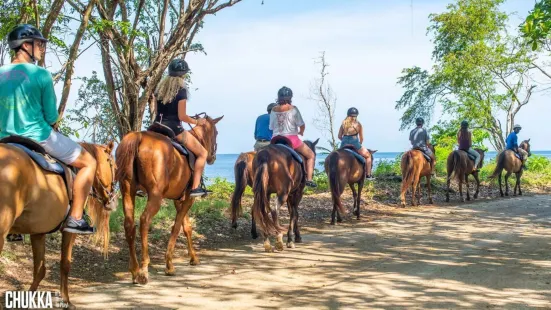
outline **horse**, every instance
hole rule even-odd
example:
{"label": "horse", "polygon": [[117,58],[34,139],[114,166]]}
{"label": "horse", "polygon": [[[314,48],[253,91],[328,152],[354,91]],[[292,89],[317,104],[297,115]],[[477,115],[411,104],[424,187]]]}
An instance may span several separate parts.
{"label": "horse", "polygon": [[[412,206],[420,205],[420,184],[419,182],[421,177],[425,177],[427,182],[429,204],[433,203],[431,192],[431,167],[429,162],[421,151],[416,149],[412,149],[403,154],[401,161],[402,182],[400,200],[401,198],[401,206],[406,207],[405,196],[407,190],[411,185],[412,202],[411,200]],[[435,145],[428,144],[429,149],[434,153]],[[415,202],[415,197],[416,191],[418,191],[417,202]]]}
{"label": "horse", "polygon": [[[517,188],[519,195],[523,195],[522,194],[520,183],[520,179],[523,173],[522,162],[517,156],[516,158],[515,152],[511,150],[505,150],[498,155],[496,168],[495,169],[490,177],[492,179],[499,176],[498,181],[500,192],[502,198],[504,195],[502,188],[502,173],[504,169],[507,171],[505,178],[505,185],[506,189],[505,196],[508,196],[509,196],[509,187],[508,180],[511,174],[515,173],[516,178],[516,182],[514,187],[514,191],[513,195],[516,196]],[[528,156],[531,156],[530,145],[530,139],[522,141],[519,147],[527,152]]]}
{"label": "horse", "polygon": [[[292,152],[286,147],[272,144],[261,150],[257,153],[253,161],[253,171],[255,175],[253,185],[254,198],[253,209],[253,216],[257,225],[262,232],[265,251],[272,253],[273,249],[270,244],[269,236],[277,235],[276,250],[283,251],[283,234],[284,228],[279,225],[278,214],[280,208],[283,204],[287,203],[290,218],[287,236],[287,248],[294,248],[296,243],[302,243],[298,223],[298,206],[302,198],[306,180],[305,165],[298,162],[294,157]],[[316,155],[316,146],[319,140],[318,138],[315,142],[303,141]],[[270,207],[270,197],[274,192],[277,196],[276,202],[276,208],[272,210]],[[275,137],[272,142],[278,141]],[[305,159],[301,156],[304,164]],[[294,243],[293,240],[293,231],[294,233]],[[268,213],[272,214],[270,218]]]}
{"label": "horse", "polygon": [[[152,219],[159,211],[163,198],[172,199],[177,212],[165,256],[166,264],[165,275],[175,275],[175,270],[172,260],[175,244],[182,227],[187,240],[187,245],[190,258],[190,265],[196,265],[200,263],[193,247],[192,238],[192,227],[189,220],[188,212],[196,198],[190,197],[192,172],[187,157],[180,154],[173,146],[169,138],[159,133],[148,131],[132,132],[124,136],[116,151],[116,159],[118,168],[116,178],[120,183],[125,218],[124,223],[126,241],[129,246],[129,269],[134,284],[147,284],[149,279],[148,268],[150,261],[148,249],[148,234]],[[207,159],[207,164],[213,164],[216,159],[217,141],[217,133],[216,125],[223,117],[213,119],[205,114],[206,124],[195,126],[190,132],[208,152]],[[147,206],[139,218],[142,253],[141,267],[139,267],[135,248],[136,228],[134,223],[135,203],[135,197],[138,189],[147,192]]]}
{"label": "horse", "polygon": [[[56,231],[61,227],[68,213],[70,198],[64,178],[60,174],[44,170],[23,150],[13,145],[0,143],[0,178],[0,243],[0,254],[2,251],[6,236],[10,234],[30,234],[34,264],[33,281],[29,290],[36,291],[46,272],[45,261],[45,248],[46,234]],[[114,187],[115,163],[112,157],[113,141],[105,145],[97,145],[85,143],[80,144],[97,160],[97,167],[91,196],[88,197],[87,207],[92,223],[97,229],[96,236],[97,240],[103,243],[103,255],[107,254],[109,239],[109,220],[110,212],[116,208],[117,201]],[[60,270],[61,276],[60,290],[62,300],[71,307],[68,289],[68,276],[70,271],[72,258],[72,250],[76,235],[72,233],[63,232],[61,253]]]}
{"label": "horse", "polygon": [[[237,218],[242,215],[242,207],[241,200],[244,192],[247,186],[253,187],[253,181],[254,177],[252,165],[256,152],[246,152],[239,155],[234,166],[235,185],[231,200],[231,220],[233,228],[237,228]],[[258,238],[254,216],[251,216],[251,236],[254,240]]]}
{"label": "horse", "polygon": [[485,152],[478,148],[474,150],[480,154],[480,161],[477,167],[474,167],[474,161],[469,158],[468,153],[462,150],[456,150],[449,154],[447,161],[447,179],[446,202],[449,202],[449,195],[451,179],[455,176],[458,183],[461,202],[465,202],[463,195],[463,182],[465,182],[467,187],[467,200],[470,201],[469,186],[468,176],[472,174],[477,184],[474,199],[478,198],[480,182],[477,169],[481,168],[483,164]]}
{"label": "horse", "polygon": [[[371,175],[371,171],[373,166],[373,154],[378,151],[369,150],[370,158],[365,164],[360,163],[356,156],[361,156],[352,153],[345,148],[349,148],[354,152],[356,152],[355,148],[346,146],[330,153],[326,158],[324,164],[325,170],[328,177],[330,189],[332,197],[333,208],[330,225],[335,225],[335,214],[337,217],[337,222],[342,223],[341,215],[345,210],[342,205],[340,197],[344,191],[347,183],[353,194],[354,203],[353,214],[360,220],[360,211],[361,193],[364,185],[367,167],[367,175]],[[355,184],[358,184],[358,190],[356,193]]]}

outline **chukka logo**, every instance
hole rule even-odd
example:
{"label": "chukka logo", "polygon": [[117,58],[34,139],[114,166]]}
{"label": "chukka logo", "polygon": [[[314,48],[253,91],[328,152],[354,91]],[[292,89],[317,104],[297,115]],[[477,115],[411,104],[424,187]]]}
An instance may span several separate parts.
{"label": "chukka logo", "polygon": [[24,308],[29,309],[59,308],[63,308],[67,307],[66,303],[62,301],[58,292],[44,291],[7,291],[5,293],[4,304],[7,310],[8,309]]}

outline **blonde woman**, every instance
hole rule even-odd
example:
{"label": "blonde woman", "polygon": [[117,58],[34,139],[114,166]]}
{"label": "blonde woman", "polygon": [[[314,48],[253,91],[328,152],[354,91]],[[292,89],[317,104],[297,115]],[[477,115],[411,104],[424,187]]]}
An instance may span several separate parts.
{"label": "blonde woman", "polygon": [[157,113],[155,121],[167,126],[173,130],[178,141],[196,155],[192,184],[192,188],[190,196],[195,197],[206,195],[206,191],[200,187],[201,178],[206,163],[207,151],[193,135],[183,129],[181,122],[185,122],[192,125],[203,125],[207,121],[204,119],[194,119],[187,115],[186,107],[188,94],[186,85],[185,76],[190,70],[188,64],[182,59],[173,59],[169,65],[168,69],[169,73],[159,84],[156,91],[157,105]]}
{"label": "blonde woman", "polygon": [[[361,124],[357,121],[357,117],[359,113],[356,108],[353,107],[347,110],[347,116],[343,122],[339,130],[338,137],[341,141],[341,148],[347,145],[351,145],[355,147],[359,154],[366,158],[366,165],[370,168],[372,159],[371,155],[367,149],[361,145],[363,142],[363,129]],[[371,179],[371,169],[366,169],[366,177]]]}

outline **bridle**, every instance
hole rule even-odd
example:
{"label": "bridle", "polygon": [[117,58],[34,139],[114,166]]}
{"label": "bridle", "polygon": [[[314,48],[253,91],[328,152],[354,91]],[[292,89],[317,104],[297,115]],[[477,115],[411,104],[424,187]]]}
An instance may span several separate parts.
{"label": "bridle", "polygon": [[[192,126],[188,124],[191,129],[192,133],[193,131],[193,136],[195,136],[203,146],[206,146],[207,144],[205,140],[205,137],[200,137],[195,130],[195,127],[190,127]],[[210,150],[212,156],[216,157],[217,147],[217,142],[213,141],[212,140],[214,139],[210,139],[211,141]],[[207,112],[202,112],[198,114],[195,114],[197,115],[190,117],[197,120],[203,116],[206,120],[209,116],[205,113]],[[215,127],[214,130],[216,130]]]}
{"label": "bridle", "polygon": [[97,169],[96,172],[95,179],[97,180],[97,184],[99,184],[101,188],[99,192],[96,188],[97,187],[93,187],[90,196],[96,199],[103,204],[104,208],[109,205],[115,200],[118,199],[118,194],[115,187],[116,180],[115,179],[115,166],[114,159],[111,153],[107,153],[104,149],[104,151],[108,156],[108,161],[111,171],[112,176],[111,183],[111,190],[108,189],[109,185],[103,184],[101,178],[98,174]]}

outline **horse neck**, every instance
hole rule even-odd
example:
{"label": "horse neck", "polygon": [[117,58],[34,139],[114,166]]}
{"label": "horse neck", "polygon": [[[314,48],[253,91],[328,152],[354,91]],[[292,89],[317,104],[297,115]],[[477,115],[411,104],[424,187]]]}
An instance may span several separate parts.
{"label": "horse neck", "polygon": [[204,127],[200,127],[200,131],[198,127],[195,127],[190,131],[191,135],[195,137],[197,139],[201,146],[203,146],[209,153],[210,151],[210,144],[212,144],[211,138],[209,137],[211,136],[210,132],[207,132]]}

